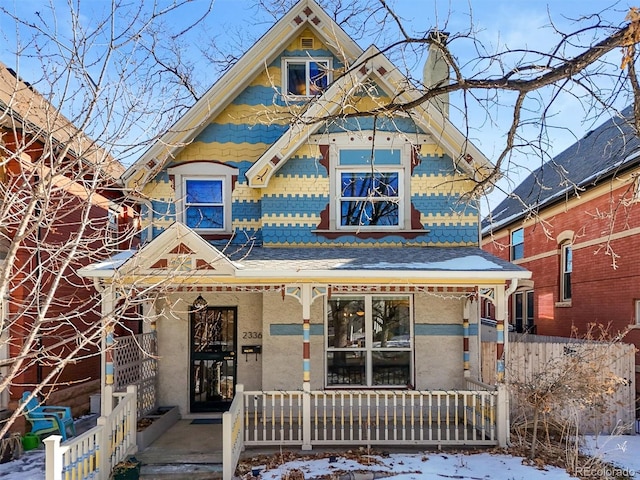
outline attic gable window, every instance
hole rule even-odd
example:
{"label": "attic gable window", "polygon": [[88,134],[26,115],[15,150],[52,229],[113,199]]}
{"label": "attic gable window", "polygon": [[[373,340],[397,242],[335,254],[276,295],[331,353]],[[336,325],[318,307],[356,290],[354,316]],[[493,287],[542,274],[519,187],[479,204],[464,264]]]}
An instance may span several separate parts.
{"label": "attic gable window", "polygon": [[331,59],[313,59],[297,58],[295,59],[285,59],[283,68],[284,74],[283,84],[286,94],[292,96],[313,96],[321,94],[327,87],[330,82]]}

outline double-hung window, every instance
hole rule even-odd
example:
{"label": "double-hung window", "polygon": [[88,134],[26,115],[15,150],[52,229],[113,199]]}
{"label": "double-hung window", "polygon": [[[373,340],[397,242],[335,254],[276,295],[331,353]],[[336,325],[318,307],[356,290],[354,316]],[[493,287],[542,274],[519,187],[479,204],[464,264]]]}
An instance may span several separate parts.
{"label": "double-hung window", "polygon": [[168,173],[174,176],[177,220],[191,228],[203,233],[219,234],[232,232],[232,221],[231,202],[233,178],[238,174],[238,169],[219,163],[195,161],[185,163],[168,169]]}
{"label": "double-hung window", "polygon": [[520,259],[524,257],[524,229],[522,228],[511,231],[511,261]]}
{"label": "double-hung window", "polygon": [[383,386],[394,387],[405,387],[412,382],[413,368],[412,313],[412,298],[408,296],[374,295],[354,295],[352,296],[332,296],[327,302],[326,373],[326,385],[330,387],[350,386],[369,387]]}
{"label": "double-hung window", "polygon": [[330,82],[331,59],[319,59],[297,58],[296,59],[284,59],[284,90],[287,95],[298,96],[312,96],[321,94],[326,89]]}
{"label": "double-hung window", "polygon": [[220,230],[224,230],[225,226],[224,203],[224,178],[213,178],[203,179],[186,177],[184,180],[185,189],[185,224],[191,228],[197,229]]}
{"label": "double-hung window", "polygon": [[369,148],[340,148],[336,154],[335,196],[335,205],[334,214],[336,228],[349,230],[386,229],[392,230],[405,229],[408,188],[405,177],[407,153],[401,148],[377,148],[373,151]]}
{"label": "double-hung window", "polygon": [[402,181],[402,173],[398,170],[340,170],[340,227],[368,227],[372,226],[385,227],[396,227],[400,225],[400,197],[399,188]]}
{"label": "double-hung window", "polygon": [[571,276],[572,274],[572,246],[570,243],[561,244],[561,273],[560,300],[564,302],[570,301],[572,296]]}

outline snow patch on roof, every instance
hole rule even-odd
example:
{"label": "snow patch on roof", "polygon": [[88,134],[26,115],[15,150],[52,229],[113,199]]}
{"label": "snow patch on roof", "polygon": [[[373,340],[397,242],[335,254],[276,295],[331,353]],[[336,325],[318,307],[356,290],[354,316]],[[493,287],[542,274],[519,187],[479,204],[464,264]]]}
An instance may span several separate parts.
{"label": "snow patch on roof", "polygon": [[415,262],[399,264],[393,264],[385,262],[381,262],[373,264],[362,265],[362,269],[400,269],[423,270],[440,270],[463,271],[502,270],[501,266],[479,255],[471,255],[458,258],[437,262],[427,262],[425,263]]}

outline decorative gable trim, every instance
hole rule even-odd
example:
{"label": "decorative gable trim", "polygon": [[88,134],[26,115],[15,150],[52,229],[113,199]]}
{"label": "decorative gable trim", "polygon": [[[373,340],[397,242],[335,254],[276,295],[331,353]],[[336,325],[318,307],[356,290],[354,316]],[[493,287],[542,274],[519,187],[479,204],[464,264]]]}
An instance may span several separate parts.
{"label": "decorative gable trim", "polygon": [[236,269],[232,262],[220,251],[206,241],[196,233],[183,224],[176,222],[140,250],[117,269],[117,275],[122,276],[137,275],[135,276],[156,275],[161,274],[169,279],[171,274],[182,275],[186,273],[190,275],[198,275],[235,276]]}
{"label": "decorative gable trim", "polygon": [[[345,96],[349,96],[353,89],[368,79],[373,79],[396,98],[398,104],[408,104],[419,99],[421,94],[375,46],[370,46],[354,63],[356,67],[335,81],[307,110],[253,165],[246,174],[250,187],[262,188],[267,186],[272,175],[325,123],[321,120],[313,121],[340,113]],[[494,166],[449,120],[427,102],[413,107],[414,118],[418,126],[432,137],[456,162],[456,166],[472,178],[478,180],[484,177]],[[277,158],[277,162],[272,161]]]}
{"label": "decorative gable trim", "polygon": [[207,126],[213,118],[219,115],[256,76],[272,61],[306,28],[310,28],[321,41],[347,64],[352,63],[363,51],[352,38],[336,23],[331,19],[314,0],[301,0],[283,17],[218,80],[175,125],[147,150],[143,156],[128,169],[121,177],[123,184],[128,188],[140,190],[151,179]]}

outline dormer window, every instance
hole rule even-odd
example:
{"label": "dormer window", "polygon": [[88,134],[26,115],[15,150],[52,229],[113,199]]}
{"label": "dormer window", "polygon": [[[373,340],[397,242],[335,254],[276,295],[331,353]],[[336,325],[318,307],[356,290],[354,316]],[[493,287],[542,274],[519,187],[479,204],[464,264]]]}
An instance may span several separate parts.
{"label": "dormer window", "polygon": [[313,96],[321,94],[327,87],[330,82],[331,59],[313,59],[297,58],[295,59],[286,59],[283,66],[284,76],[283,83],[286,94],[292,96]]}

